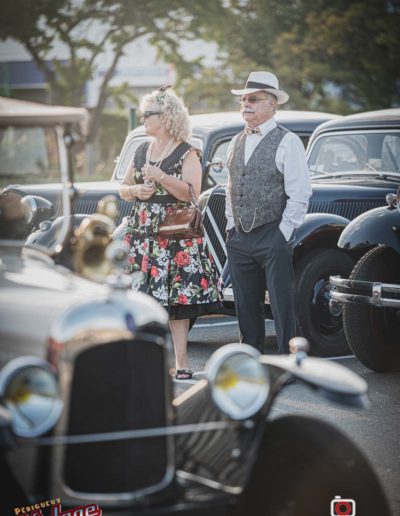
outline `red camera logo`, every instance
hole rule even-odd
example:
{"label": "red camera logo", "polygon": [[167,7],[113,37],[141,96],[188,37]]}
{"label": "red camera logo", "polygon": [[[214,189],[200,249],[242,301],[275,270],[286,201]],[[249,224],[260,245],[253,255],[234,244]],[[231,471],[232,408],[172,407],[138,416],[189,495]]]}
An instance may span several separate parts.
{"label": "red camera logo", "polygon": [[354,500],[350,499],[343,499],[339,496],[335,496],[335,499],[331,501],[331,516],[343,515],[350,516],[356,516],[356,505]]}

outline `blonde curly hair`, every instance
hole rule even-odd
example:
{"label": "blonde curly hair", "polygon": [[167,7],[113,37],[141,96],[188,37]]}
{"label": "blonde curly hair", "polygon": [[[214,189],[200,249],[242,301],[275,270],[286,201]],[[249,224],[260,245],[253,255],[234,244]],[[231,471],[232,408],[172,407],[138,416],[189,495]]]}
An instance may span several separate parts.
{"label": "blonde curly hair", "polygon": [[140,103],[140,110],[142,113],[147,103],[154,103],[159,105],[161,113],[160,117],[169,133],[172,138],[186,142],[191,138],[191,126],[188,111],[182,99],[178,97],[174,91],[169,86],[168,89],[161,88],[150,93],[144,96]]}

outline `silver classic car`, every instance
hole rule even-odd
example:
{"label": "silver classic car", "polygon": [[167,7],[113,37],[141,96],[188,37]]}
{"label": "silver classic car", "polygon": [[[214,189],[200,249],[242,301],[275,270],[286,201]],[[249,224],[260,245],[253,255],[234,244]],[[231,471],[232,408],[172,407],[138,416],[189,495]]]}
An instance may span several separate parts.
{"label": "silver classic car", "polygon": [[[153,299],[130,290],[130,283],[121,271],[127,255],[123,243],[110,241],[116,204],[112,199],[103,200],[96,215],[84,217],[76,229],[70,219],[71,176],[64,175],[58,201],[63,217],[52,244],[43,248],[32,242],[24,245],[25,238],[41,218],[41,199],[9,187],[0,192],[1,239],[0,244],[0,438],[1,514],[47,516],[51,508],[53,514],[128,516],[164,514],[266,515],[289,514],[320,516],[331,508],[341,510],[354,499],[361,515],[389,515],[386,497],[368,461],[343,433],[323,422],[298,415],[271,419],[271,410],[280,392],[293,377],[331,401],[359,409],[367,403],[367,384],[355,374],[340,365],[307,356],[305,339],[293,339],[290,356],[263,356],[247,345],[231,344],[220,348],[209,360],[205,377],[174,400],[168,367],[171,345],[167,314]],[[74,271],[55,263],[53,259],[64,247],[70,250]],[[66,122],[63,138],[70,149],[73,139]]]}

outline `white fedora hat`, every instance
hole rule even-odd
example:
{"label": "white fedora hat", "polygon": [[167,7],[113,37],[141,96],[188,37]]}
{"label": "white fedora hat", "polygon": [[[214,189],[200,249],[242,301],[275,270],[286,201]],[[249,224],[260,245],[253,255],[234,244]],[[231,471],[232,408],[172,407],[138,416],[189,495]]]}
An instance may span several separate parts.
{"label": "white fedora hat", "polygon": [[263,90],[268,92],[276,96],[278,104],[282,104],[286,103],[289,99],[289,95],[284,91],[279,89],[279,83],[277,77],[273,73],[264,71],[258,71],[254,72],[251,72],[249,76],[244,89],[238,90],[231,89],[232,94],[237,95],[244,95],[255,92]]}

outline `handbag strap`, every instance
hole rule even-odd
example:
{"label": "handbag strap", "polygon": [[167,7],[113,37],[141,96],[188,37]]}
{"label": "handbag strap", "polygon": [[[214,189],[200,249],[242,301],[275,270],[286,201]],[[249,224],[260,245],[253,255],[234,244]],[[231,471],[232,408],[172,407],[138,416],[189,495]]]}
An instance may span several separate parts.
{"label": "handbag strap", "polygon": [[193,204],[198,208],[199,208],[194,192],[193,185],[191,183],[187,183],[189,187],[189,192],[191,193],[192,199]]}

